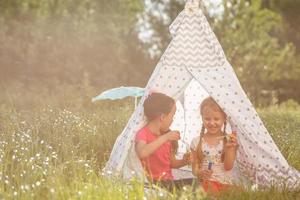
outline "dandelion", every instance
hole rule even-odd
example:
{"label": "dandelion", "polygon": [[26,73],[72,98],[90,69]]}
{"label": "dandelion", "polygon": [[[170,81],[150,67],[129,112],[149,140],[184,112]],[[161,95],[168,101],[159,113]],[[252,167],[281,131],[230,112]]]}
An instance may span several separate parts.
{"label": "dandelion", "polygon": [[29,185],[25,185],[24,187],[26,190],[30,190],[30,186]]}
{"label": "dandelion", "polygon": [[17,196],[18,193],[16,191],[12,194],[15,196]]}
{"label": "dandelion", "polygon": [[112,171],[107,171],[107,174],[111,175],[112,173]]}
{"label": "dandelion", "polygon": [[78,191],[78,195],[81,196],[82,194],[82,192],[80,191]]}
{"label": "dandelion", "polygon": [[253,191],[257,191],[258,189],[258,185],[257,184],[253,184],[251,187],[252,192]]}
{"label": "dandelion", "polygon": [[54,188],[51,188],[50,191],[52,193],[56,192],[55,191]]}

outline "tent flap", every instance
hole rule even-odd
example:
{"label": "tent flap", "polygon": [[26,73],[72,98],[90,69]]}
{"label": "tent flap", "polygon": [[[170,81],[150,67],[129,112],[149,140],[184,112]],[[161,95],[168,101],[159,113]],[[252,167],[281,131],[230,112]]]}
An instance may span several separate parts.
{"label": "tent flap", "polygon": [[135,136],[138,130],[142,128],[146,123],[143,111],[143,103],[146,97],[152,92],[161,92],[166,94],[181,102],[182,106],[176,113],[177,119],[171,127],[181,129],[183,137],[182,146],[179,153],[184,153],[185,149],[184,144],[191,141],[194,137],[199,135],[202,122],[199,113],[199,106],[202,100],[208,95],[212,96],[225,112],[232,129],[237,130],[239,147],[235,168],[239,177],[247,180],[263,187],[272,187],[270,186],[286,187],[293,189],[300,187],[300,173],[289,165],[277,147],[241,86],[237,77],[232,67],[227,60],[220,44],[210,27],[208,22],[201,10],[197,10],[193,13],[181,12],[172,24],[170,30],[173,38],[156,67],[146,87],[145,93],[126,126],[121,134],[117,139],[109,159],[104,170],[114,174],[120,174],[125,178],[129,178],[133,176],[143,177],[143,171],[139,160],[135,152]]}

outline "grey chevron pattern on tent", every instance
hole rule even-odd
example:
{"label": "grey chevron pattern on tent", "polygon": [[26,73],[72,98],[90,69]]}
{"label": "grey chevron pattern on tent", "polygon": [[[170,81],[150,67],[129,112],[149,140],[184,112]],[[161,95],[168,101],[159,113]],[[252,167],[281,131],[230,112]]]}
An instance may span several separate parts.
{"label": "grey chevron pattern on tent", "polygon": [[207,22],[204,15],[199,11],[190,16],[186,14],[184,16],[182,13],[177,17],[173,23],[170,28],[171,33],[173,38],[169,46],[164,55],[163,60],[163,64],[169,66],[187,66],[196,68],[199,67],[211,67],[222,66],[226,62],[226,58],[215,36]]}

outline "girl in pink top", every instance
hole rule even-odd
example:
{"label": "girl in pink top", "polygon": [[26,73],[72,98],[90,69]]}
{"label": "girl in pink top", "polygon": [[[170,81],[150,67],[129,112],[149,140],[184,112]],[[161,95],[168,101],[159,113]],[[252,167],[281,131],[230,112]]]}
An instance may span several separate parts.
{"label": "girl in pink top", "polygon": [[158,183],[171,190],[173,186],[177,186],[178,184],[173,178],[171,169],[183,167],[189,163],[189,156],[187,153],[182,159],[178,160],[175,157],[174,149],[172,148],[172,144],[180,139],[180,133],[177,131],[172,131],[169,129],[173,121],[176,110],[176,105],[174,99],[164,94],[158,93],[153,93],[144,101],[144,113],[147,118],[148,122],[141,130],[139,130],[136,136],[136,150],[137,154],[140,159],[145,170],[146,175],[149,181],[153,183]]}

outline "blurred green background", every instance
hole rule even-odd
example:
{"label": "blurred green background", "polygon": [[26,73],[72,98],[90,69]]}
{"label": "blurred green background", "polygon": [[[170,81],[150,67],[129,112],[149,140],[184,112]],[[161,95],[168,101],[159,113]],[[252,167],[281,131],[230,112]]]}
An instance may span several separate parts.
{"label": "blurred green background", "polygon": [[[33,94],[50,93],[56,94],[59,89],[64,91],[73,90],[81,90],[89,98],[103,90],[122,85],[131,85],[144,87],[162,53],[171,40],[168,27],[185,5],[183,0],[171,0],[167,1],[157,0],[23,0],[0,0],[0,79],[1,87],[11,92],[33,91]],[[300,7],[300,0],[220,0],[216,1],[206,0],[203,4],[203,8],[213,29],[220,41],[229,60],[235,69],[241,83],[248,95],[256,106],[262,106],[280,103],[290,99],[300,103],[300,91],[297,87],[300,83],[300,15],[298,11]]]}
{"label": "blurred green background", "polygon": [[[145,197],[143,184],[134,182],[124,184],[121,180],[107,179],[102,176],[102,169],[106,162],[116,139],[126,124],[134,109],[134,99],[128,98],[123,100],[91,102],[91,98],[106,89],[122,85],[139,86],[144,87],[161,55],[171,40],[168,27],[184,6],[184,1],[168,0],[24,0],[0,0],[0,195],[1,199],[141,199]],[[203,2],[203,10],[220,41],[229,60],[232,64],[243,87],[253,103],[275,142],[290,165],[300,170],[299,152],[300,103],[300,25],[300,0],[251,0],[211,0]],[[221,199],[300,199],[299,190],[292,192],[272,189],[265,191],[241,191],[219,197]],[[147,199],[207,199],[203,193],[195,193],[189,189],[170,197],[161,196],[158,192]]]}

